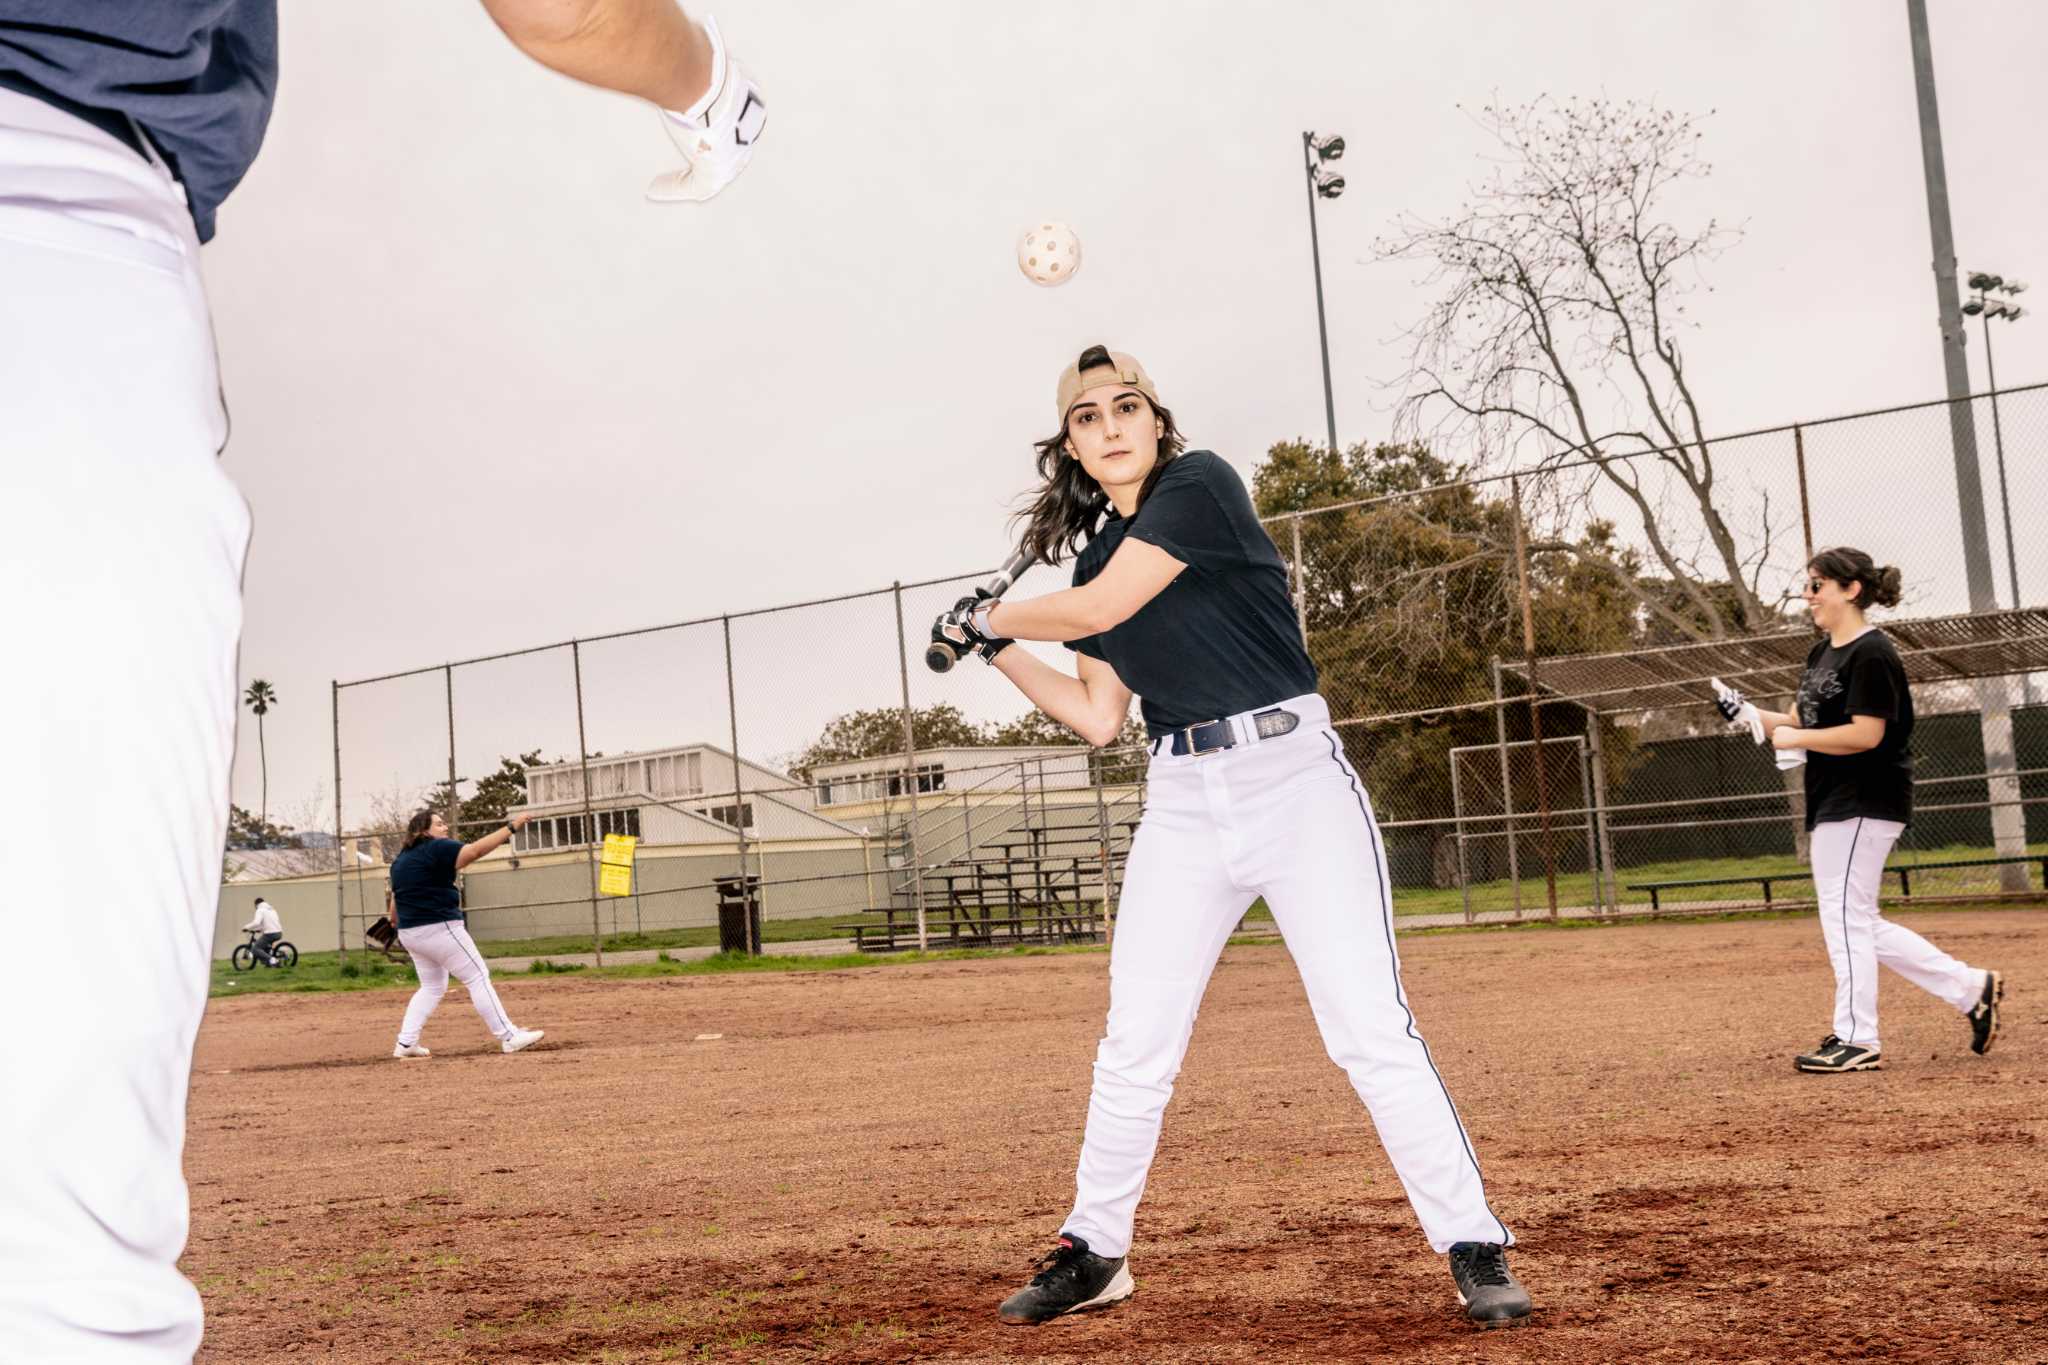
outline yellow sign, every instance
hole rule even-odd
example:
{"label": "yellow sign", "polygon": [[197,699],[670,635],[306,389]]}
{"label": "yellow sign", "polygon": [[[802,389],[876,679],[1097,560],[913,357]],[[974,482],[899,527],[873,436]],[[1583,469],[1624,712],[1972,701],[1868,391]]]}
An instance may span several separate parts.
{"label": "yellow sign", "polygon": [[608,833],[604,836],[599,877],[599,890],[601,894],[621,897],[633,894],[632,879],[634,859],[638,841],[637,837]]}

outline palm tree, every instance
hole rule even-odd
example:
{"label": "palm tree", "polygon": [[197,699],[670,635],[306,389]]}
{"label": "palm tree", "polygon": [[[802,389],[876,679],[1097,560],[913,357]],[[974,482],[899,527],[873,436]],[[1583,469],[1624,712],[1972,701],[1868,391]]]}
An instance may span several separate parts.
{"label": "palm tree", "polygon": [[261,679],[251,681],[242,700],[257,715],[259,731],[259,751],[262,775],[262,803],[259,818],[259,830],[267,829],[267,750],[264,740],[263,719],[271,707],[277,704],[278,698],[270,683]]}

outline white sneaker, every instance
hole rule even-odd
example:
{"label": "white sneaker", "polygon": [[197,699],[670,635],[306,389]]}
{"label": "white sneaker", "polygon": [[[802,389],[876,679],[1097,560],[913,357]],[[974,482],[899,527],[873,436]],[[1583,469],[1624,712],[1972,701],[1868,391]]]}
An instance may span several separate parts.
{"label": "white sneaker", "polygon": [[501,1042],[502,1052],[509,1054],[519,1052],[539,1042],[545,1036],[542,1030],[515,1029],[513,1033]]}
{"label": "white sneaker", "polygon": [[395,1045],[392,1056],[397,1059],[424,1058],[431,1056],[430,1049],[417,1044],[411,1045]]}
{"label": "white sneaker", "polygon": [[658,111],[661,124],[684,158],[684,168],[657,176],[648,186],[647,198],[659,202],[706,202],[720,192],[746,168],[766,121],[766,105],[759,89],[734,60],[728,58],[714,19],[707,16],[702,23],[714,53],[709,102],[700,101],[698,118],[667,110]]}

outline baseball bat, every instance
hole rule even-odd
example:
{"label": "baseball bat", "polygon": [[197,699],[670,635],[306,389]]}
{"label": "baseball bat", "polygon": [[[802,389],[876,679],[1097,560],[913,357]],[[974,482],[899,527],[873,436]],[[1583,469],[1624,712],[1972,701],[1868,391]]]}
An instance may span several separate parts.
{"label": "baseball bat", "polygon": [[[990,599],[1000,597],[1035,561],[1019,546],[1004,563],[995,576],[981,587]],[[935,640],[929,645],[925,654],[925,661],[931,672],[942,673],[949,671],[958,661],[959,653],[948,643]]]}

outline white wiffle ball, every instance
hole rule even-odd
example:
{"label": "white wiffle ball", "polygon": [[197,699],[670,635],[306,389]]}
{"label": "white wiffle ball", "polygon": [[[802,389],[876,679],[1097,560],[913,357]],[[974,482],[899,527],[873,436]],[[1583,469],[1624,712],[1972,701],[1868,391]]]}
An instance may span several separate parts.
{"label": "white wiffle ball", "polygon": [[1044,286],[1062,285],[1077,272],[1081,263],[1081,248],[1078,236],[1071,226],[1062,222],[1043,222],[1027,230],[1018,241],[1017,256],[1019,268],[1034,283]]}

